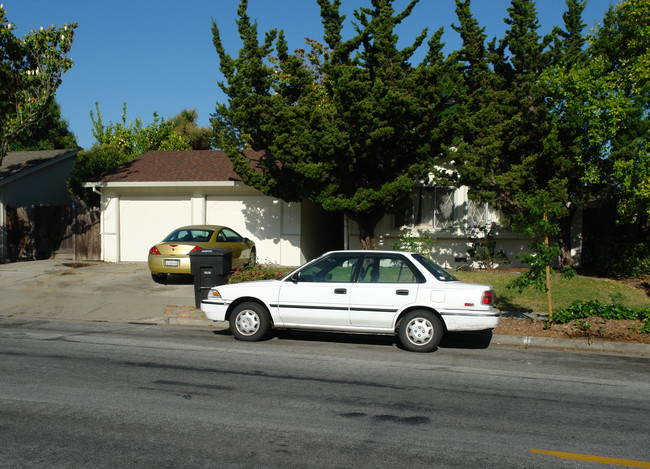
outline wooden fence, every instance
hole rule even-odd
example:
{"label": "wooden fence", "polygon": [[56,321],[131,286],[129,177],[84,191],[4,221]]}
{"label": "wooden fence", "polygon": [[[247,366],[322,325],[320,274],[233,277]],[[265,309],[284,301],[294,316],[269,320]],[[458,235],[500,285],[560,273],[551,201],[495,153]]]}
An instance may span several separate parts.
{"label": "wooden fence", "polygon": [[45,205],[6,207],[7,221],[7,238],[8,258],[13,259],[46,259],[55,255],[60,256],[67,256],[73,260],[99,260],[101,256],[100,225],[100,209],[95,207],[55,206]]}

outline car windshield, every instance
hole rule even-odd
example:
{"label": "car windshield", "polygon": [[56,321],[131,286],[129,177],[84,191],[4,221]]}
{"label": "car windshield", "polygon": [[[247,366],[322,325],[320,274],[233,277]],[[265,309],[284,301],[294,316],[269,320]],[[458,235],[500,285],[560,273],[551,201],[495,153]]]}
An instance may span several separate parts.
{"label": "car windshield", "polygon": [[458,279],[430,259],[426,257],[419,254],[414,254],[413,257],[421,264],[432,274],[440,281],[448,282],[449,281],[458,281]]}
{"label": "car windshield", "polygon": [[173,232],[164,239],[164,242],[207,242],[212,234],[214,230],[200,229],[182,228],[184,229],[179,229]]}

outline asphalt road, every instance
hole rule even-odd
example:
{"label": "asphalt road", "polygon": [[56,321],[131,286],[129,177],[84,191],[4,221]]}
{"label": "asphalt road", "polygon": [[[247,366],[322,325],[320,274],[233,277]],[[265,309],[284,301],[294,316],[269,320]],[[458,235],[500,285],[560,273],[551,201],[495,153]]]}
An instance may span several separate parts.
{"label": "asphalt road", "polygon": [[449,346],[429,355],[401,351],[388,339],[318,334],[281,333],[266,341],[252,344],[235,341],[227,332],[140,325],[13,319],[0,318],[0,467],[237,467],[518,467],[604,467],[602,462],[641,461],[637,467],[650,467],[650,360],[640,356],[499,347],[471,348]]}

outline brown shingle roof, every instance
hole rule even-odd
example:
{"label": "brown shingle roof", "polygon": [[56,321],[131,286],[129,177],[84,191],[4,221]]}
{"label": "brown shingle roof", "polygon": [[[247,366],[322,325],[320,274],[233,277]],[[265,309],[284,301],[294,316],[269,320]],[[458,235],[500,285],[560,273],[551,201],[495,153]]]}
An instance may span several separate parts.
{"label": "brown shingle roof", "polygon": [[[240,177],[234,172],[232,164],[225,152],[218,150],[195,150],[191,151],[149,151],[128,162],[121,165],[112,170],[101,175],[92,182],[154,182],[241,181]],[[245,149],[244,154],[248,157],[254,167],[259,168],[259,162],[264,153]]]}

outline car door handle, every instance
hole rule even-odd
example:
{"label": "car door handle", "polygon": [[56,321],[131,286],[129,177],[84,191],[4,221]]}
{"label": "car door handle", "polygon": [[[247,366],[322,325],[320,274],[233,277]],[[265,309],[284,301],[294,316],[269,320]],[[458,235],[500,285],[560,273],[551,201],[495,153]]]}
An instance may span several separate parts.
{"label": "car door handle", "polygon": [[336,288],[334,291],[335,294],[345,294],[347,293],[347,289],[343,288]]}
{"label": "car door handle", "polygon": [[396,294],[398,295],[407,296],[409,295],[409,290],[396,290]]}

